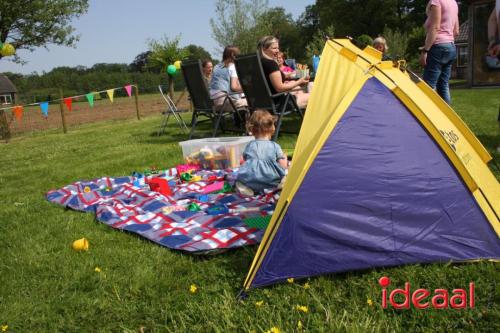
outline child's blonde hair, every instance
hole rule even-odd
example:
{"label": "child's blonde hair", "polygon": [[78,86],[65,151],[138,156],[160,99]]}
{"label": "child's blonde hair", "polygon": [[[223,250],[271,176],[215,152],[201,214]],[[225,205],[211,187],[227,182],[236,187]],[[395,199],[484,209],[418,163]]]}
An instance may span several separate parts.
{"label": "child's blonde hair", "polygon": [[276,118],[267,111],[260,109],[256,109],[253,113],[247,123],[247,131],[253,135],[257,137],[266,136],[266,135],[270,136],[274,134],[275,130],[275,124]]}
{"label": "child's blonde hair", "polygon": [[388,47],[386,40],[383,36],[379,36],[373,40],[373,46],[375,47],[377,45],[383,45],[384,49],[384,52],[387,52],[389,48]]}

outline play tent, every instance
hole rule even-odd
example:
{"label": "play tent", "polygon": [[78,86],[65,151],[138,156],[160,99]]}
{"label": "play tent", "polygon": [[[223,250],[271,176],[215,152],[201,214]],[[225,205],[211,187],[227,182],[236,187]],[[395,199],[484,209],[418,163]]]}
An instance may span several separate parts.
{"label": "play tent", "polygon": [[244,284],[245,289],[272,284],[290,278],[302,278],[329,273],[406,264],[500,258],[500,185],[486,164],[492,158],[473,134],[448,105],[418,77],[391,62],[383,61],[379,52],[369,47],[362,51],[346,39],[328,41],[324,49],[315,84],[296,145],[293,163],[274,214],[256,254]]}

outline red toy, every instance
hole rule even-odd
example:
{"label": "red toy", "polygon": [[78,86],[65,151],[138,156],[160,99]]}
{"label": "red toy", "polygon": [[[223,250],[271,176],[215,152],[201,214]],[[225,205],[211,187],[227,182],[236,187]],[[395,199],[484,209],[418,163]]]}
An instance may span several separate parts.
{"label": "red toy", "polygon": [[173,194],[170,188],[166,179],[158,178],[154,178],[146,181],[152,191],[154,191],[166,196],[172,196]]}

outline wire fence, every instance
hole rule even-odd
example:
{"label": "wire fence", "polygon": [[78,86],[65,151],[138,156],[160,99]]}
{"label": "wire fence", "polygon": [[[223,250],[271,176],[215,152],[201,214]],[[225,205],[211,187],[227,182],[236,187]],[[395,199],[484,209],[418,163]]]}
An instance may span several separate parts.
{"label": "wire fence", "polygon": [[[115,97],[112,102],[104,93],[95,93],[93,106],[90,105],[85,95],[73,97],[71,111],[69,111],[66,105],[62,105],[65,124],[63,123],[63,117],[61,114],[61,103],[60,99],[49,102],[47,116],[42,111],[40,105],[27,105],[23,107],[22,118],[17,119],[13,108],[0,110],[0,131],[0,138],[7,141],[12,137],[53,129],[63,129],[65,125],[68,131],[75,127],[85,124],[98,122],[106,120],[118,120],[136,118],[138,117],[136,107],[137,107],[140,117],[158,115],[167,109],[167,105],[160,93],[137,95],[137,106],[134,95],[130,97]],[[178,108],[186,110],[191,108],[186,94],[182,92],[175,92],[174,101],[176,101]],[[139,91],[142,90],[139,86]]]}

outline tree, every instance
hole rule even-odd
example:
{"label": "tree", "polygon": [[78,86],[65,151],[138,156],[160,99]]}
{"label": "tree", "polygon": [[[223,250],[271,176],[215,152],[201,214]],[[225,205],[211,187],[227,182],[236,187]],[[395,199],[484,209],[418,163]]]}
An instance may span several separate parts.
{"label": "tree", "polygon": [[206,51],[203,47],[192,44],[190,44],[184,48],[186,52],[187,50],[188,55],[186,60],[208,59],[212,59],[212,57],[209,52]]}
{"label": "tree", "polygon": [[226,45],[237,45],[243,53],[254,51],[256,47],[256,40],[260,37],[255,29],[257,25],[259,17],[268,9],[268,0],[217,0],[215,7],[216,19],[210,19],[210,24],[212,28],[213,37],[220,47],[220,52]]}
{"label": "tree", "polygon": [[152,52],[151,51],[147,51],[141,53],[135,57],[134,61],[129,65],[130,70],[133,72],[144,72],[147,70],[148,66],[148,59]]}
{"label": "tree", "polygon": [[168,65],[172,64],[176,61],[186,58],[188,54],[187,50],[179,47],[180,35],[171,40],[166,36],[165,36],[160,40],[149,39],[148,44],[150,53],[148,60],[148,67],[152,69],[156,72],[165,72]]}
{"label": "tree", "polygon": [[[188,51],[184,48],[179,48],[180,35],[171,40],[166,36],[165,36],[159,41],[152,39],[149,40],[148,43],[151,53],[148,59],[149,64],[148,67],[156,69],[160,73],[165,73],[168,66],[174,63],[175,61],[185,59],[188,55]],[[169,75],[169,93],[173,99],[174,89],[174,84],[172,76]]]}
{"label": "tree", "polygon": [[[86,12],[88,8],[88,0],[0,0],[0,40],[2,43],[7,42],[11,43],[16,49],[26,49],[32,52],[36,47],[45,46],[48,44],[52,44],[68,46],[74,46],[80,37],[74,34],[74,29],[70,24],[71,19],[80,16]],[[21,62],[20,58],[16,56],[13,61]]]}

